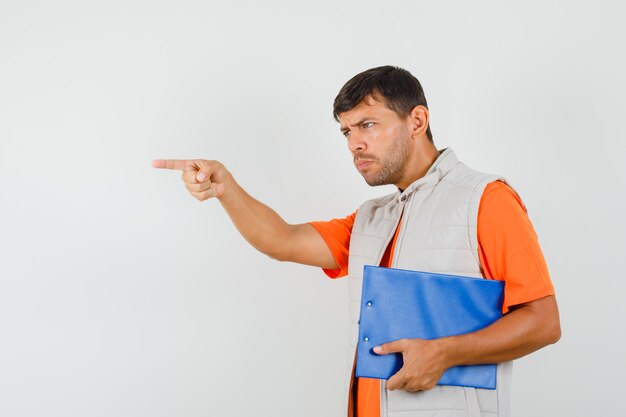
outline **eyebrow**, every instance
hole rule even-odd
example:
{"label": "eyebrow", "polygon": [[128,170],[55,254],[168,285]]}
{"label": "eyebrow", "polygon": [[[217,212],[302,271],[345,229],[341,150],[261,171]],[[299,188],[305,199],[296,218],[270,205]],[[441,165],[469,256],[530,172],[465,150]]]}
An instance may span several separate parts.
{"label": "eyebrow", "polygon": [[[360,125],[366,121],[370,120],[374,120],[376,118],[370,117],[365,117],[353,124],[353,126],[357,126]],[[342,133],[348,131],[348,127],[346,126],[340,126],[340,130]]]}

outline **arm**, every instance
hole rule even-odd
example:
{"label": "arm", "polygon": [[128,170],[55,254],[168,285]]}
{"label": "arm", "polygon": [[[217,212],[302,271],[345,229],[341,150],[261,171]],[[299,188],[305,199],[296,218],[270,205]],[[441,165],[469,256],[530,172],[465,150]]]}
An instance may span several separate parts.
{"label": "arm", "polygon": [[433,388],[445,370],[454,366],[504,362],[520,358],[549,344],[555,343],[561,338],[558,309],[554,295],[543,298],[512,307],[510,312],[489,326],[474,333],[431,340],[413,339],[405,339],[385,344],[373,349],[377,354],[402,353],[404,362],[402,369],[388,380],[387,386],[389,390],[400,389],[410,391],[427,390]]}
{"label": "arm", "polygon": [[310,224],[298,224],[294,225],[286,223],[274,210],[250,196],[235,180],[231,173],[219,161],[193,160],[155,160],[152,165],[156,168],[172,169],[182,171],[182,178],[188,191],[200,202],[212,198],[217,198],[242,236],[254,247],[261,252],[277,260],[294,262],[331,269],[336,269],[337,265],[327,245],[317,231]]}
{"label": "arm", "polygon": [[441,339],[441,344],[448,357],[448,367],[464,364],[468,365],[486,363],[498,363],[518,359],[543,347],[557,342],[561,335],[559,314],[555,296],[548,296],[543,298],[513,307],[510,312],[490,326],[474,333]]}
{"label": "arm", "polygon": [[422,390],[432,388],[446,369],[453,366],[503,362],[519,358],[558,340],[560,336],[559,313],[546,264],[537,237],[519,197],[511,188],[500,182],[494,182],[486,188],[480,203],[478,222],[478,235],[480,263],[486,278],[506,281],[503,312],[507,312],[503,317],[487,328],[466,335],[444,338],[433,341],[407,340],[384,345],[382,353],[403,352],[405,367],[389,380],[388,389]]}

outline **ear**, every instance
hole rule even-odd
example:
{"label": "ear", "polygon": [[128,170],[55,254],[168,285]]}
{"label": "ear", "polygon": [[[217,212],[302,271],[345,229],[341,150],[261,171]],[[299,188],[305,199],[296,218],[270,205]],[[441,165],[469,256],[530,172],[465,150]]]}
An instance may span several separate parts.
{"label": "ear", "polygon": [[429,111],[425,106],[419,105],[413,108],[410,113],[408,117],[410,126],[411,138],[416,139],[422,136],[426,137],[426,132],[428,127],[429,121]]}

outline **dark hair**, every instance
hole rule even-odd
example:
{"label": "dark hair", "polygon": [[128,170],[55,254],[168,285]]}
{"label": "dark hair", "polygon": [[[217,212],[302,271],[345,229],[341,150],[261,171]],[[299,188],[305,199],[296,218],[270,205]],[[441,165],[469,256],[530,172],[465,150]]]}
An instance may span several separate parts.
{"label": "dark hair", "polygon": [[[335,120],[339,121],[338,114],[351,110],[368,97],[382,98],[386,106],[401,117],[407,117],[415,106],[420,105],[428,108],[427,102],[421,84],[410,72],[401,68],[392,66],[382,66],[367,70],[358,74],[348,81],[341,89],[334,101],[333,114]],[[429,123],[426,133],[431,142],[433,141]]]}

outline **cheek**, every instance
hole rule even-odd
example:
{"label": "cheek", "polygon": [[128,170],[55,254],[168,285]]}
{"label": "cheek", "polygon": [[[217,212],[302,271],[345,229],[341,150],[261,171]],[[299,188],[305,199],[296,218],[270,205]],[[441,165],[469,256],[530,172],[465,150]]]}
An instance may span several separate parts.
{"label": "cheek", "polygon": [[369,149],[382,149],[387,147],[390,140],[389,140],[392,136],[389,131],[389,129],[374,128],[367,132],[365,136]]}
{"label": "cheek", "polygon": [[402,136],[405,132],[402,127],[396,126],[390,126],[385,128],[380,128],[376,130],[376,135],[381,142],[389,143],[390,144],[394,142],[398,138]]}
{"label": "cheek", "polygon": [[409,135],[409,131],[407,130],[405,126],[401,125],[400,126],[396,126],[392,129],[390,129],[389,134],[391,136],[395,139],[398,138],[403,138]]}
{"label": "cheek", "polygon": [[372,135],[372,139],[370,142],[374,148],[385,153],[393,147],[394,143],[395,134],[394,129],[388,129],[381,129],[377,131]]}

